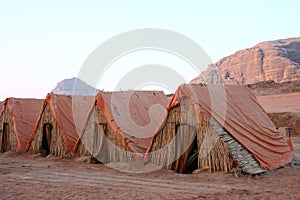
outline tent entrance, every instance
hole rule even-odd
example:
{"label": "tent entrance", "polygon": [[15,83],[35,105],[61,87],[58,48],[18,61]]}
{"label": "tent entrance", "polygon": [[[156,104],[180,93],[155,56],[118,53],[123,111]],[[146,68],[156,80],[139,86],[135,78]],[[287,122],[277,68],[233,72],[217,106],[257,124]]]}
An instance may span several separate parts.
{"label": "tent entrance", "polygon": [[98,123],[96,122],[94,126],[94,134],[93,143],[92,154],[92,158],[95,160],[92,162],[98,163],[102,163],[105,159],[107,153],[108,153],[106,149],[106,137],[105,133],[107,128],[107,124],[105,123]]}
{"label": "tent entrance", "polygon": [[43,127],[42,144],[42,152],[41,152],[44,157],[49,155],[50,151],[51,141],[52,129],[52,125],[50,124],[44,124]]}
{"label": "tent entrance", "polygon": [[197,169],[198,169],[198,151],[197,136],[196,129],[193,125],[185,124],[181,123],[180,125],[175,125],[176,136],[175,153],[175,158],[179,158],[171,164],[171,169],[176,171],[180,173],[190,173]]}
{"label": "tent entrance", "polygon": [[187,162],[186,165],[186,173],[191,173],[195,170],[198,169],[198,155],[199,157],[198,146],[197,137],[195,137],[192,144],[191,145],[192,148],[188,156]]}
{"label": "tent entrance", "polygon": [[8,123],[4,123],[3,125],[3,129],[2,140],[1,152],[5,152],[9,150],[9,125]]}

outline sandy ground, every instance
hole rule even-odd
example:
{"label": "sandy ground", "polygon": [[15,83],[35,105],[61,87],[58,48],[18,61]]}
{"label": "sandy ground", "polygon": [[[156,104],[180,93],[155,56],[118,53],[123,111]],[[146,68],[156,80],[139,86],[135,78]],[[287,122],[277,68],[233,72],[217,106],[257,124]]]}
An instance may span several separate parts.
{"label": "sandy ground", "polygon": [[273,113],[292,112],[300,112],[300,105],[299,101],[300,97],[300,93],[292,93],[290,94],[280,94],[276,95],[260,96],[257,97],[258,101],[268,114],[269,113]]}
{"label": "sandy ground", "polygon": [[[52,157],[48,158],[43,158],[28,154],[20,154],[8,152],[0,154],[0,199],[35,199],[39,198],[44,199],[99,199],[300,199],[300,165],[291,165],[257,176],[252,176],[248,175],[237,178],[232,173],[212,173],[188,174],[184,175],[161,169],[157,171],[146,173],[131,173],[121,172],[100,164],[89,164],[66,159]],[[295,149],[295,156],[300,159],[300,138],[293,138]]]}

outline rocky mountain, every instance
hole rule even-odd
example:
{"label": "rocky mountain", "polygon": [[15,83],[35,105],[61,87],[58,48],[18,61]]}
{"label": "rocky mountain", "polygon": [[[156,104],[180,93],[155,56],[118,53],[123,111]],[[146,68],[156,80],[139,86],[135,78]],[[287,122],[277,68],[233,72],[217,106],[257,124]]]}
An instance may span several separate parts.
{"label": "rocky mountain", "polygon": [[99,90],[89,85],[80,79],[74,77],[70,79],[65,79],[57,83],[56,87],[52,90],[52,93],[58,94],[71,95],[93,96],[99,91]]}
{"label": "rocky mountain", "polygon": [[256,45],[254,47],[239,51],[234,54],[224,58],[212,65],[208,66],[207,70],[203,72],[197,77],[190,82],[192,83],[223,84],[236,84],[243,85],[272,80],[278,83],[300,80],[300,37],[296,38],[282,39],[279,40],[263,42]]}

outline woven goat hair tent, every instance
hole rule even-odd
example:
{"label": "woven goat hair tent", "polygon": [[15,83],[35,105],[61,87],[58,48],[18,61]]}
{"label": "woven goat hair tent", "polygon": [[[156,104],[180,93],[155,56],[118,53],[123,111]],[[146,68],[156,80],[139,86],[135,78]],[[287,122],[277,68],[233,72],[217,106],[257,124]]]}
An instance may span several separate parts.
{"label": "woven goat hair tent", "polygon": [[231,86],[213,85],[209,86],[201,85],[181,85],[174,95],[168,107],[168,115],[157,130],[153,137],[145,160],[176,171],[182,173],[186,173],[191,172],[197,169],[211,172],[216,171],[230,172],[235,168],[241,168],[244,172],[252,174],[260,173],[268,169],[273,169],[288,164],[293,158],[293,152],[291,142],[287,140],[284,129],[277,130],[270,119],[258,103],[255,96],[246,88],[242,86]]}
{"label": "woven goat hair tent", "polygon": [[34,129],[27,145],[27,151],[34,153],[41,153],[42,156],[46,156],[50,154],[55,156],[66,157],[70,157],[73,148],[80,135],[84,124],[94,101],[94,97],[90,96],[78,96],[60,95],[51,93],[47,95],[45,100]]}
{"label": "woven goat hair tent", "polygon": [[26,145],[29,140],[30,136],[32,132],[42,106],[43,100],[39,99],[34,99],[12,98],[7,98],[1,107],[0,124],[1,127],[0,132],[0,142],[1,152],[11,151],[16,152],[25,151]]}
{"label": "woven goat hair tent", "polygon": [[79,139],[73,151],[76,157],[89,157],[95,159],[100,162],[105,164],[109,163],[126,162],[130,162],[135,160],[135,156],[144,155],[149,145],[154,132],[165,116],[168,100],[164,93],[159,91],[133,91],[111,92],[104,92],[100,91],[96,97],[94,107],[90,113],[85,127],[81,139]]}

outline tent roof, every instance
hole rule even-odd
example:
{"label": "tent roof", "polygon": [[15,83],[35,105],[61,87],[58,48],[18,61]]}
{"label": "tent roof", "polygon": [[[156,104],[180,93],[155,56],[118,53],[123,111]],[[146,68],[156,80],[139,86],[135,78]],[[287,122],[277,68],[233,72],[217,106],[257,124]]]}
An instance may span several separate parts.
{"label": "tent roof", "polygon": [[111,92],[104,92],[100,91],[96,97],[96,105],[102,110],[105,117],[115,133],[120,135],[128,147],[135,153],[145,153],[149,145],[154,132],[157,127],[166,115],[166,107],[168,104],[168,100],[162,91],[133,91]]}
{"label": "tent roof", "polygon": [[[40,113],[29,143],[30,144],[34,137],[37,131],[41,117],[47,105],[50,109],[56,122],[61,131],[64,144],[67,153],[71,151],[80,135],[83,128],[83,126],[86,121],[89,111],[92,107],[94,101],[94,97],[90,96],[77,96],[61,95],[49,93],[44,101],[43,108]],[[28,144],[27,149],[30,148]]]}
{"label": "tent roof", "polygon": [[[168,107],[169,110],[180,104],[181,99],[188,98],[189,100],[194,106],[196,113],[205,113],[210,116],[220,124],[233,137],[242,145],[251,152],[263,168],[272,169],[282,166],[291,162],[293,155],[291,148],[287,142],[285,132],[277,130],[272,122],[258,102],[255,96],[246,87],[238,86],[210,85],[206,87],[190,84],[192,85],[182,85],[178,88],[171,101]],[[156,135],[162,127],[156,131]],[[150,151],[152,143],[148,151]]]}
{"label": "tent roof", "polygon": [[[7,98],[4,103],[4,107],[6,106],[10,114],[10,115],[13,125],[14,130],[18,144],[16,151],[20,151],[25,150],[27,142],[28,142],[32,131],[38,118],[39,112],[40,111],[42,107],[43,101],[42,99],[33,99],[13,98]],[[2,112],[4,111],[3,109]]]}

